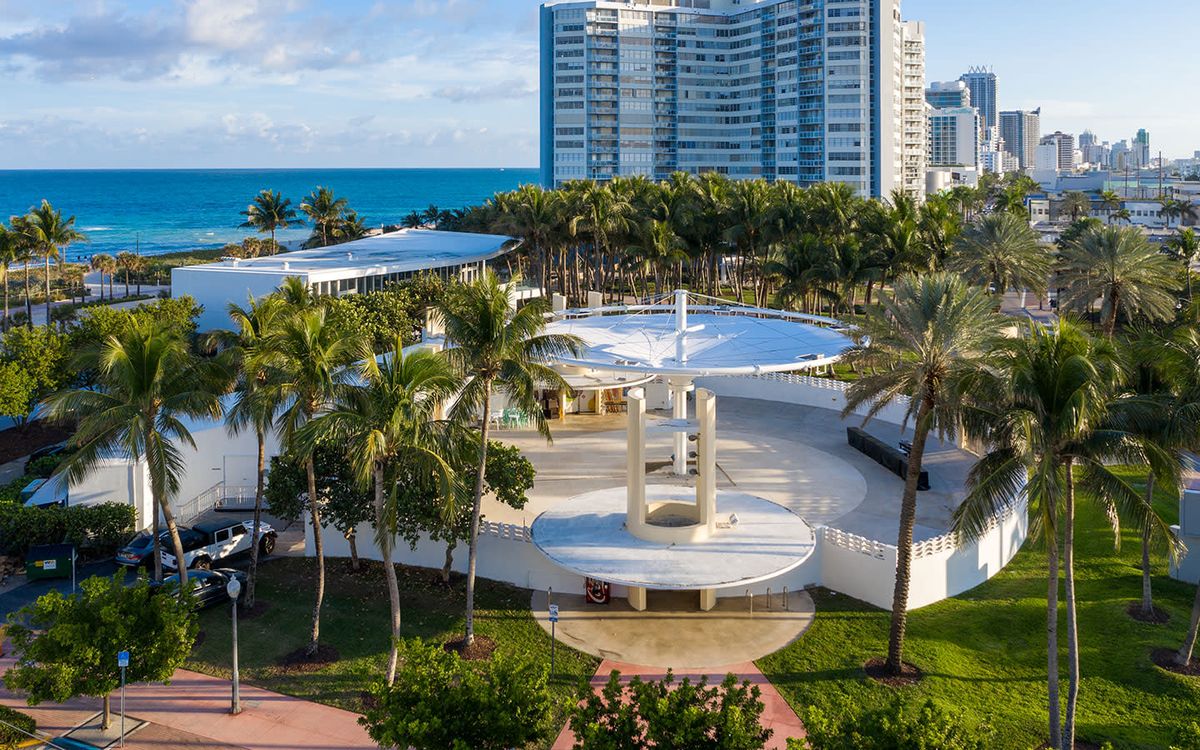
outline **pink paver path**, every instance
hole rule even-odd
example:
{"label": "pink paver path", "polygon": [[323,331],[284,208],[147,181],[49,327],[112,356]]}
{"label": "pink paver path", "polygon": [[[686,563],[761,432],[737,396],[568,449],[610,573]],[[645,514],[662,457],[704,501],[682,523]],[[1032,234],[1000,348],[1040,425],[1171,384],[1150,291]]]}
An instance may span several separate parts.
{"label": "pink paver path", "polygon": [[[771,738],[765,746],[766,750],[785,750],[787,738],[799,738],[805,735],[803,724],[790,706],[761,672],[751,661],[721,667],[698,669],[674,669],[675,677],[708,675],[709,683],[718,682],[728,673],[733,672],[740,682],[744,680],[759,687],[764,708],[760,721],[763,726],[774,730]],[[637,675],[645,679],[663,679],[667,671],[660,667],[649,667],[604,660],[591,680],[592,687],[598,691],[604,686],[613,670],[620,671],[623,680]],[[571,750],[575,738],[568,728],[564,727],[551,750]]]}
{"label": "pink paver path", "polygon": [[[377,750],[378,746],[357,723],[358,714],[245,685],[241,685],[242,714],[230,716],[230,681],[179,669],[169,685],[141,684],[128,687],[126,693],[126,713],[162,726],[209,738],[219,743],[249,750]],[[39,712],[39,729],[51,733],[64,731],[73,727],[78,721],[99,711],[99,700],[76,700],[62,706],[48,723],[46,713]],[[0,688],[0,703],[19,709],[26,708],[23,699]],[[10,656],[0,659],[0,675],[14,663]],[[119,709],[119,698],[114,694],[113,709]]]}

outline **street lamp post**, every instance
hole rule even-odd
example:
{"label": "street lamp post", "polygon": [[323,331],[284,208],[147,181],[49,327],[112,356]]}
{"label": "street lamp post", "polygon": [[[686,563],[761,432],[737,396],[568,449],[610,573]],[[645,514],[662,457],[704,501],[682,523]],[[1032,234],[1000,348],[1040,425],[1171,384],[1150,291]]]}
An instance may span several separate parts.
{"label": "street lamp post", "polygon": [[235,577],[231,577],[227,585],[226,590],[231,601],[232,617],[232,689],[231,714],[236,715],[241,712],[239,689],[238,644],[238,599],[242,587],[240,581]]}

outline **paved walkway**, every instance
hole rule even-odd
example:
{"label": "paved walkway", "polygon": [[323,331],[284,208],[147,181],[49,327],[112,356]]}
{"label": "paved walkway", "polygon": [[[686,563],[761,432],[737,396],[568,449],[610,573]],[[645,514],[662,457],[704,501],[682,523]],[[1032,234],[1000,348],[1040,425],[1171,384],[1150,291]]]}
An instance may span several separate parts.
{"label": "paved walkway", "polygon": [[[677,682],[685,675],[694,679],[703,674],[709,676],[709,684],[720,682],[727,673],[733,672],[740,681],[748,681],[760,689],[764,709],[761,720],[763,726],[774,731],[766,746],[766,750],[786,750],[786,739],[804,737],[804,728],[799,718],[775,688],[752,662],[743,662],[710,669],[674,669]],[[619,671],[623,679],[639,676],[646,680],[659,680],[665,677],[666,670],[660,668],[635,665],[605,659],[590,682],[597,693],[603,688],[613,670]],[[571,750],[574,738],[568,727],[564,727],[551,750]]]}
{"label": "paved walkway", "polygon": [[[242,748],[246,750],[375,750],[377,746],[357,722],[358,714],[245,685],[241,687],[242,713],[236,716],[229,715],[230,687],[229,681],[178,669],[170,685],[140,684],[126,688],[126,714],[152,723],[127,742],[127,748],[187,747],[214,750],[221,748]],[[38,722],[40,732],[56,736],[65,733],[99,711],[100,701],[93,699],[76,699],[65,704],[28,707],[20,696],[0,687],[0,704],[30,713]],[[14,663],[11,656],[0,657],[0,675]],[[119,708],[119,697],[114,694],[113,709]]]}

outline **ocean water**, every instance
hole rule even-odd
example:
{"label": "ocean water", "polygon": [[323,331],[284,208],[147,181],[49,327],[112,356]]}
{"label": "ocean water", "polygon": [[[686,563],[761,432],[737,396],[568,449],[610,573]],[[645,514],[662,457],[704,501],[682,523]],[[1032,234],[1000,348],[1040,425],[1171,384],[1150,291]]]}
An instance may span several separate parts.
{"label": "ocean water", "polygon": [[[538,180],[538,170],[529,168],[504,169],[284,169],[262,170],[140,170],[26,171],[0,170],[0,220],[22,213],[45,198],[66,215],[75,215],[77,228],[87,236],[88,242],[68,246],[68,260],[85,259],[96,253],[138,249],[146,255],[219,246],[253,235],[253,230],[240,228],[242,212],[260,189],[278,190],[296,206],[318,185],[331,188],[371,226],[399,223],[407,213],[433,205],[449,210],[479,203],[496,193]],[[311,228],[302,226],[277,232],[280,242],[306,238]]]}

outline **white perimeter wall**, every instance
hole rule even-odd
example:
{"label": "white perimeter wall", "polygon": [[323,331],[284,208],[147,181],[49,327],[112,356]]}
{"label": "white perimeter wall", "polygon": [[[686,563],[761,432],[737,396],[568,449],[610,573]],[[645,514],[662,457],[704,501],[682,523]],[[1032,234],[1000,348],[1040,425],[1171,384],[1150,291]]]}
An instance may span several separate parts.
{"label": "white perimeter wall", "polygon": [[[886,609],[892,607],[897,547],[824,526],[816,528],[817,544],[814,554],[796,569],[773,580],[746,587],[725,588],[718,593],[728,596],[761,595],[770,590],[774,595],[818,584]],[[998,573],[1021,547],[1027,535],[1027,518],[1023,506],[994,519],[987,532],[975,542],[960,546],[950,533],[914,545],[909,609],[915,609],[971,589]],[[480,576],[531,589],[553,587],[555,591],[583,592],[583,578],[560,569],[541,555],[530,541],[528,529],[518,526],[488,523],[480,538],[478,568]],[[695,383],[721,396],[753,398],[839,410],[845,405],[844,385],[831,380],[788,375],[770,375],[753,377],[701,378]],[[413,552],[401,538],[396,540],[394,561],[413,565],[440,569],[444,561],[445,545],[424,540]],[[328,526],[323,537],[327,556],[349,556],[349,546],[340,533]],[[358,535],[358,551],[363,558],[379,559],[370,524],[361,525]],[[886,406],[876,418],[884,422],[901,423],[904,413],[904,404]],[[463,544],[455,552],[454,570],[465,573],[467,550]],[[624,595],[623,587],[613,586],[614,596]],[[310,554],[312,540],[310,527],[306,531]]]}

